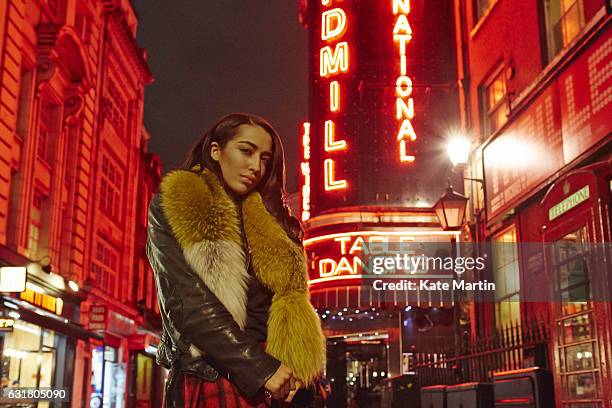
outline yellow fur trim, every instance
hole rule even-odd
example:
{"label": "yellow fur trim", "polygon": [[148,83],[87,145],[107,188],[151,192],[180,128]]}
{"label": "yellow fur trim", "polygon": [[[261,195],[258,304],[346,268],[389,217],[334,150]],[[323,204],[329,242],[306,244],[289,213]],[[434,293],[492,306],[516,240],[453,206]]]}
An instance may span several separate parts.
{"label": "yellow fur trim", "polygon": [[[246,236],[252,253],[253,266],[257,275],[274,293],[279,294],[292,290],[307,290],[307,276],[305,260],[303,249],[290,239],[276,220],[266,209],[261,197],[257,192],[248,196],[243,202],[243,216]],[[283,279],[276,279],[277,275]]]}
{"label": "yellow fur trim", "polygon": [[295,376],[307,384],[311,384],[323,368],[326,358],[325,339],[321,332],[319,318],[311,305],[305,292],[296,291],[274,296],[270,310],[270,314],[268,322],[268,331],[267,352],[291,368]]}
{"label": "yellow fur trim", "polygon": [[241,244],[238,216],[236,207],[220,185],[213,173],[206,172],[201,175],[189,171],[179,170],[165,176],[160,186],[161,198],[161,205],[175,236],[182,247],[187,247],[203,240],[227,240]]}

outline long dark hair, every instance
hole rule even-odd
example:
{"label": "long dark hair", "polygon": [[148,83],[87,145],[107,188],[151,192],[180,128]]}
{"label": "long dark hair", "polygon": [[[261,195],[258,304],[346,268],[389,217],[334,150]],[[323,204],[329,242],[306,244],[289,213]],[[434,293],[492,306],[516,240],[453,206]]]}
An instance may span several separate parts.
{"label": "long dark hair", "polygon": [[186,170],[191,170],[197,165],[210,170],[217,175],[220,181],[224,184],[219,163],[212,158],[210,154],[213,142],[217,142],[222,150],[238,131],[240,125],[252,125],[262,127],[272,137],[272,158],[271,163],[268,167],[264,176],[255,189],[260,193],[264,204],[270,213],[275,217],[291,239],[300,243],[303,233],[298,220],[291,215],[285,203],[286,192],[285,187],[285,169],[284,152],[281,140],[275,129],[264,119],[256,115],[245,113],[232,113],[223,117],[204,134],[193,147],[181,167]]}

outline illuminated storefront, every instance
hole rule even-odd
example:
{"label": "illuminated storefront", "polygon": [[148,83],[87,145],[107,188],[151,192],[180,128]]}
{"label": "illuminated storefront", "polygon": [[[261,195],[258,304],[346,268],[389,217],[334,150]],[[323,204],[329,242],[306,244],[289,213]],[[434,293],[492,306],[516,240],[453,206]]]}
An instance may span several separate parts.
{"label": "illuminated storefront", "polygon": [[[51,274],[39,274],[37,265],[29,265],[27,275],[22,276],[26,284],[11,294],[4,292],[0,300],[0,364],[0,376],[3,387],[63,387],[72,389],[75,366],[75,355],[78,341],[99,338],[95,334],[88,331],[78,324],[79,306],[82,299],[78,296],[78,292],[72,291],[59,275]],[[41,407],[51,406],[48,402],[38,402],[36,406]],[[12,290],[2,285],[4,290]]]}

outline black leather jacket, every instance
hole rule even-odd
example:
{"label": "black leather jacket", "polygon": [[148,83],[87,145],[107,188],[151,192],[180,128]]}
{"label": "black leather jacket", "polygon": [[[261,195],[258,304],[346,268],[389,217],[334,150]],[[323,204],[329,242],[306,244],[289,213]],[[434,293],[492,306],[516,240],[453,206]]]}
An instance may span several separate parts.
{"label": "black leather jacket", "polygon": [[[203,283],[186,262],[181,248],[174,236],[160,206],[159,194],[149,204],[147,255],[154,272],[163,327],[161,342],[158,348],[157,363],[173,370],[167,385],[166,402],[169,406],[182,406],[182,382],[180,373],[189,373],[214,382],[220,374],[226,377],[248,396],[255,395],[280,366],[280,362],[265,352],[262,343],[266,339],[268,311],[273,294],[264,287],[254,275],[249,261],[249,271],[252,277],[248,287],[247,322],[244,332],[236,324],[231,315],[219,300]],[[190,351],[191,344],[203,352],[205,357],[194,357]]]}

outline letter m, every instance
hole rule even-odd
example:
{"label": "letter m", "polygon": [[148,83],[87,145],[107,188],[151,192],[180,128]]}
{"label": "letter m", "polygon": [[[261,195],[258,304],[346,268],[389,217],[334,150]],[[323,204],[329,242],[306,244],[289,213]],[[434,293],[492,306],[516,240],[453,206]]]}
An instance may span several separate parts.
{"label": "letter m", "polygon": [[331,46],[327,46],[321,49],[320,54],[320,77],[327,77],[338,72],[338,71],[345,72],[348,70],[348,42],[342,42],[336,45],[332,54]]}

